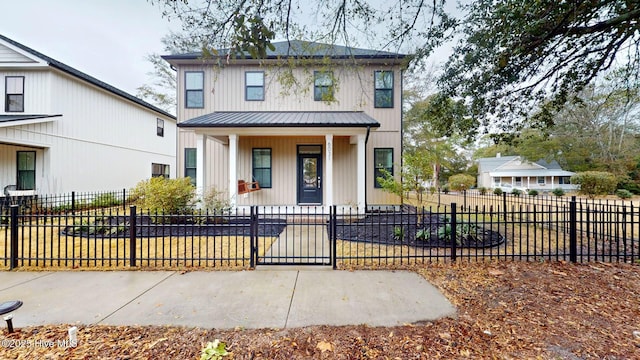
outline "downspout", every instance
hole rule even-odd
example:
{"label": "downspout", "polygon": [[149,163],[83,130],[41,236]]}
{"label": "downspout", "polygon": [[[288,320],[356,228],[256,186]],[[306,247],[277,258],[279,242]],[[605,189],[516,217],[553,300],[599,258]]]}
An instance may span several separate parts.
{"label": "downspout", "polygon": [[370,133],[370,125],[368,125],[367,128],[365,139],[365,172],[364,170],[365,176],[365,204],[364,202],[365,208],[365,213],[368,206],[367,185],[366,186],[367,178],[367,164],[366,157],[367,152],[366,150],[369,137]]}

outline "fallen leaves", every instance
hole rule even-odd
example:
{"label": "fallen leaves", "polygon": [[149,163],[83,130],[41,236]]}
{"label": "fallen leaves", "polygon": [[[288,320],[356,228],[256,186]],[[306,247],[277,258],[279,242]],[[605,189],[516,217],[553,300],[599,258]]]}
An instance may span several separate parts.
{"label": "fallen leaves", "polygon": [[[33,358],[68,359],[102,358],[143,359],[152,358],[175,359],[196,359],[208,342],[218,338],[226,343],[229,354],[223,359],[451,359],[470,358],[545,359],[610,358],[623,359],[640,358],[640,267],[621,264],[589,264],[504,262],[504,263],[443,264],[413,269],[441,289],[458,308],[458,317],[394,327],[369,327],[365,325],[333,327],[327,326],[287,329],[233,329],[227,330],[167,327],[119,326],[78,326],[78,346],[74,348],[60,346],[48,347],[0,347],[0,358],[14,359]],[[1,333],[2,345],[41,341],[48,342],[66,339],[68,324],[17,329],[13,334]]]}

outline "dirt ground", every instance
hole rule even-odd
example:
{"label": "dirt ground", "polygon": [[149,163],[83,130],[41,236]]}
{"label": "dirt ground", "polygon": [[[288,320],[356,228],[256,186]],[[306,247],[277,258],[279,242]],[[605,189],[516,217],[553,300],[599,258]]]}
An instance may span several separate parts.
{"label": "dirt ground", "polygon": [[336,327],[320,326],[293,329],[225,330],[171,327],[78,326],[78,347],[66,347],[68,325],[23,328],[10,335],[4,331],[0,337],[0,359],[197,359],[206,343],[218,339],[225,343],[230,354],[222,359],[553,359],[640,359],[640,267],[636,265],[593,263],[585,264],[503,262],[501,263],[441,264],[412,269],[436,285],[458,307],[458,317],[429,322],[392,327],[372,327],[361,325]]}

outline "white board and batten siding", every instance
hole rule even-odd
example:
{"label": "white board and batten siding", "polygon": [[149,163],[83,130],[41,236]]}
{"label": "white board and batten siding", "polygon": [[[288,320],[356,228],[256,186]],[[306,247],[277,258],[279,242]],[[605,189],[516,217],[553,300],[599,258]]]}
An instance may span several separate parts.
{"label": "white board and batten siding", "polygon": [[[366,149],[367,153],[366,178],[368,203],[383,204],[397,203],[399,198],[380,189],[374,188],[373,149],[380,147],[394,148],[394,161],[399,169],[401,155],[401,82],[402,74],[399,66],[387,66],[367,65],[342,69],[337,66],[334,70],[334,77],[339,78],[334,102],[314,101],[313,96],[313,69],[294,69],[294,74],[303,86],[287,91],[277,79],[277,68],[266,66],[228,66],[222,69],[209,64],[180,66],[178,72],[178,119],[186,120],[216,111],[362,111],[377,120],[382,126],[371,130]],[[250,180],[251,170],[251,147],[272,147],[273,155],[273,188],[250,194],[250,198],[239,197],[238,204],[296,204],[296,144],[322,144],[324,153],[325,139],[318,137],[310,139],[303,137],[247,137],[239,136],[238,179]],[[341,204],[356,203],[356,190],[357,147],[349,142],[349,137],[334,136],[334,203]],[[213,140],[207,140],[206,162],[210,165],[205,176],[207,186],[214,186],[220,190],[228,190],[228,165],[227,146]],[[375,70],[394,70],[394,108],[374,108],[374,74]],[[184,74],[188,71],[204,71],[204,109],[185,109],[184,104]],[[265,101],[245,101],[245,71],[265,71]],[[196,136],[191,130],[181,129],[178,139],[178,176],[184,175],[184,148],[196,148]],[[394,173],[399,176],[399,170]]]}
{"label": "white board and batten siding", "polygon": [[[169,165],[171,178],[176,177],[176,126],[175,119],[131,101],[76,77],[49,67],[34,69],[3,67],[2,61],[18,61],[22,55],[0,47],[0,80],[7,76],[24,76],[24,113],[4,113],[4,93],[0,102],[0,115],[21,115],[36,114],[59,115],[34,124],[0,127],[0,164],[2,171],[0,177],[0,185],[16,184],[16,150],[36,150],[36,192],[44,194],[65,193],[73,191],[84,192],[115,190],[132,187],[141,180],[151,178],[152,163]],[[157,136],[157,119],[164,120],[164,137]]]}

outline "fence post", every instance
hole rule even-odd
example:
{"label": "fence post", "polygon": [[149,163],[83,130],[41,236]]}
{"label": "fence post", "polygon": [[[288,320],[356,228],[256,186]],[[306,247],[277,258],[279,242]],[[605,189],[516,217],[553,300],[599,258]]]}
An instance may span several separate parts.
{"label": "fence post", "polygon": [[12,270],[18,266],[18,213],[19,205],[10,205],[10,223],[11,221],[10,228],[11,234],[10,241],[11,239],[10,262],[10,269]]}
{"label": "fence post", "polygon": [[72,191],[71,196],[71,211],[73,215],[75,212],[75,191]]}
{"label": "fence post", "polygon": [[130,232],[129,236],[130,244],[130,266],[136,266],[136,230],[137,232],[136,225],[136,205],[132,205],[130,208],[129,222],[130,224]]}
{"label": "fence post", "polygon": [[123,195],[122,199],[124,200],[122,202],[123,206],[123,210],[126,210],[126,188],[123,188],[122,195]]}
{"label": "fence post", "polygon": [[457,241],[456,237],[457,229],[457,205],[455,202],[451,204],[451,229],[450,233],[451,245],[451,260],[455,263],[457,256]]}
{"label": "fence post", "polygon": [[250,251],[250,268],[254,268],[257,262],[257,253],[258,255],[257,246],[257,225],[258,219],[256,206],[251,206],[250,209]]}
{"label": "fence post", "polygon": [[506,192],[504,192],[502,193],[503,201],[503,213],[504,219],[506,222],[507,218],[507,203],[506,199],[507,195]]}
{"label": "fence post", "polygon": [[330,216],[329,225],[330,233],[329,231],[330,237],[331,259],[333,270],[337,270],[337,251],[336,247],[337,243],[337,233],[336,235],[337,227],[337,206],[332,204],[330,211]]}
{"label": "fence post", "polygon": [[570,261],[576,264],[577,260],[577,208],[576,197],[572,196],[570,204],[569,228],[570,246]]}

